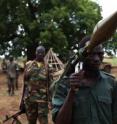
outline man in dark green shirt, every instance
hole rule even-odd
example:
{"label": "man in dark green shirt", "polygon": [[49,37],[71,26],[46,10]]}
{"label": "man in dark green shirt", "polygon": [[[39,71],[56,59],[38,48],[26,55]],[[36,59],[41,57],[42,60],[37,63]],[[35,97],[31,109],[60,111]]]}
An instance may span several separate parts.
{"label": "man in dark green shirt", "polygon": [[[99,70],[99,67],[103,59],[103,50],[102,45],[100,45],[96,47],[89,53],[87,52],[83,59],[82,58],[83,66],[82,70],[78,73],[73,73],[68,79],[64,79],[64,78],[59,82],[58,82],[56,90],[52,100],[53,106],[52,112],[54,124],[117,124],[117,89],[116,82],[114,77],[106,73]],[[83,39],[80,45],[80,47],[84,47],[88,43],[90,39],[85,38],[87,39]]]}

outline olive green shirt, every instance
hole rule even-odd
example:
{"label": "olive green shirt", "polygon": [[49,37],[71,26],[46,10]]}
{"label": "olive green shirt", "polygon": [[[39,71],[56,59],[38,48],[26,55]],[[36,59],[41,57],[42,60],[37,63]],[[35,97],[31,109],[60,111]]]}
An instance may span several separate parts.
{"label": "olive green shirt", "polygon": [[[100,72],[100,79],[97,81],[96,81],[94,86],[92,87],[80,88],[78,92],[75,93],[75,100],[73,104],[72,119],[72,124],[111,124],[117,121],[117,90],[115,78],[110,75],[103,72]],[[69,84],[68,80],[63,79],[61,82],[59,82],[52,100],[53,107],[52,112],[53,121],[55,121],[56,116],[64,102],[69,90]]]}

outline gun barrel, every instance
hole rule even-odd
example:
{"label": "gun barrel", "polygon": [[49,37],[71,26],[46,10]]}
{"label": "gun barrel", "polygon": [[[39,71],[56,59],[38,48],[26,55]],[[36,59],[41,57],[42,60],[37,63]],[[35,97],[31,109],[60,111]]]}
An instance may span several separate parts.
{"label": "gun barrel", "polygon": [[24,112],[20,111],[18,112],[13,115],[9,117],[7,116],[9,115],[6,115],[6,119],[2,121],[4,122],[2,123],[4,123],[12,118],[14,118],[12,119],[16,118]]}

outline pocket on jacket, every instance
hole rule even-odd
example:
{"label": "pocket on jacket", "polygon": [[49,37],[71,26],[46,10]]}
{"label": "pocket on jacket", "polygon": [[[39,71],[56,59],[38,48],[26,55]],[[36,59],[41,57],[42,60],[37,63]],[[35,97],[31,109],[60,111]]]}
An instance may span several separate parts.
{"label": "pocket on jacket", "polygon": [[98,102],[107,104],[111,104],[112,103],[112,99],[110,97],[104,96],[98,96]]}

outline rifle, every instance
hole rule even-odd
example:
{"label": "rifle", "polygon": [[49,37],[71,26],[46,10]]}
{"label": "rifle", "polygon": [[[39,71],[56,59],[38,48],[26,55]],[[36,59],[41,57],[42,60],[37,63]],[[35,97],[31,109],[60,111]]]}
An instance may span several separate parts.
{"label": "rifle", "polygon": [[20,124],[22,123],[18,120],[18,116],[24,113],[23,111],[18,111],[18,112],[14,114],[11,116],[6,115],[6,119],[2,121],[4,122],[3,123],[7,122],[8,120],[13,119],[12,124],[14,124],[16,121],[16,124]]}
{"label": "rifle", "polygon": [[3,123],[7,122],[8,120],[13,119],[12,124],[17,123],[15,124],[20,124],[22,123],[18,120],[18,116],[24,113],[25,113],[25,106],[23,100],[24,95],[25,85],[23,87],[23,94],[21,100],[20,107],[20,111],[19,111],[16,113],[10,116],[6,115],[6,117],[4,121],[3,119]]}

